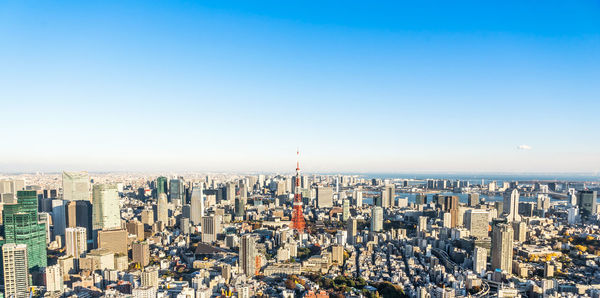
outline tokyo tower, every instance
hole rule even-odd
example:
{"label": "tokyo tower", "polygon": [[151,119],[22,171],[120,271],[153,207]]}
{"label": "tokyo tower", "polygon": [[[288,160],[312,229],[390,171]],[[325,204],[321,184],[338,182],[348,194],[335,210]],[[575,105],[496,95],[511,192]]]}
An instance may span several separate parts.
{"label": "tokyo tower", "polygon": [[[295,183],[294,199],[293,204],[292,216],[291,227],[299,233],[303,233],[306,225],[303,213],[302,202],[302,197],[300,193],[300,175],[299,160],[297,159],[297,166],[296,170]],[[299,157],[299,151],[297,151],[297,158]]]}

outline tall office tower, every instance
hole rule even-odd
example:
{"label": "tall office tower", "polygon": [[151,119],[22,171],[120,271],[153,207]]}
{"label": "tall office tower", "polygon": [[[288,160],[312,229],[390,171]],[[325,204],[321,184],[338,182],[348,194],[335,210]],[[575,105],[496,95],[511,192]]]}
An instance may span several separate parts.
{"label": "tall office tower", "polygon": [[132,243],[132,251],[133,261],[134,263],[138,263],[142,266],[144,267],[148,265],[150,261],[150,255],[149,246],[148,242],[144,241],[137,241]]}
{"label": "tall office tower", "polygon": [[236,188],[235,183],[231,182],[227,182],[226,187],[226,196],[225,200],[230,201],[230,202],[234,200],[236,195]]}
{"label": "tall office tower", "polygon": [[[45,228],[46,238],[46,244],[49,244],[52,237],[50,228],[51,222],[51,217],[49,213],[43,212],[39,212],[38,215],[38,223],[43,224]],[[0,216],[1,218],[1,213]]]}
{"label": "tall office tower", "polygon": [[419,205],[426,204],[427,204],[427,198],[426,194],[422,193],[417,193],[415,197],[415,204]]}
{"label": "tall office tower", "polygon": [[115,229],[121,228],[121,223],[118,191],[116,185],[112,184],[97,184],[93,186],[93,196],[92,213],[93,225],[92,227],[94,231],[102,230]]}
{"label": "tall office tower", "polygon": [[372,232],[378,232],[382,231],[383,227],[383,208],[378,206],[374,206],[372,209],[371,216],[371,222],[370,227]]}
{"label": "tall office tower", "polygon": [[192,190],[191,201],[191,212],[190,221],[195,225],[200,224],[203,216],[204,216],[204,194],[203,183],[201,183],[197,186],[194,186]]}
{"label": "tall office tower", "polygon": [[503,210],[506,217],[509,222],[520,221],[520,215],[518,214],[519,198],[519,193],[517,189],[513,189],[511,192],[507,190],[504,194]]}
{"label": "tall office tower", "polygon": [[63,236],[65,232],[66,224],[66,211],[65,206],[63,200],[56,199],[52,201],[52,213],[53,231],[54,236]]}
{"label": "tall office tower", "polygon": [[342,205],[342,217],[343,221],[347,221],[350,215],[350,210],[349,201],[348,199],[344,199]]}
{"label": "tall office tower", "polygon": [[202,218],[202,226],[201,224],[202,232],[202,242],[207,243],[211,243],[217,240],[217,236],[221,231],[221,216],[217,215],[211,216],[206,216]]}
{"label": "tall office tower", "polygon": [[66,229],[65,239],[66,245],[66,255],[74,257],[76,259],[80,258],[87,250],[87,230],[82,227],[71,227]]}
{"label": "tall office tower", "polygon": [[597,213],[597,192],[588,190],[577,191],[577,199],[580,212],[583,217],[587,217]]}
{"label": "tall office tower", "polygon": [[537,208],[538,210],[547,211],[550,207],[550,198],[548,195],[544,194],[538,194],[537,197]]}
{"label": "tall office tower", "polygon": [[46,288],[47,292],[53,292],[62,291],[64,286],[62,271],[60,265],[56,264],[56,265],[45,267]]}
{"label": "tall office tower", "polygon": [[489,214],[488,210],[478,209],[470,209],[465,212],[465,221],[466,227],[470,232],[471,236],[478,238],[488,238]]}
{"label": "tall office tower", "polygon": [[3,269],[4,273],[4,296],[7,297],[16,297],[14,298],[26,297],[29,290],[29,274],[28,269],[30,266],[28,262],[28,249],[26,244],[7,243],[2,246]]}
{"label": "tall office tower", "polygon": [[157,206],[157,221],[161,221],[164,225],[168,225],[168,203],[167,196],[165,193],[161,193],[158,195]]}
{"label": "tall office tower", "polygon": [[167,178],[163,176],[161,176],[156,179],[156,184],[157,196],[161,194],[167,194]]}
{"label": "tall office tower", "polygon": [[353,194],[353,197],[355,205],[358,208],[362,208],[363,204],[363,195],[361,190],[355,190]]}
{"label": "tall office tower", "polygon": [[478,205],[480,200],[479,193],[469,193],[468,196],[468,204],[470,207],[474,207]]}
{"label": "tall office tower", "polygon": [[351,218],[347,223],[347,236],[350,241],[348,241],[352,244],[355,244],[356,242],[356,235],[358,234],[357,219],[355,218]]}
{"label": "tall office tower", "polygon": [[149,287],[158,288],[159,284],[159,271],[157,267],[151,266],[152,267],[145,268],[141,275],[141,283],[142,287]]}
{"label": "tall office tower", "polygon": [[234,216],[237,217],[241,217],[243,218],[245,214],[245,202],[242,197],[237,197],[235,198],[234,207]]}
{"label": "tall office tower", "polygon": [[487,251],[486,249],[481,247],[475,246],[473,254],[473,271],[479,275],[479,276],[483,276],[485,274],[487,267]]}
{"label": "tall office tower", "polygon": [[181,202],[183,195],[183,184],[182,180],[178,179],[171,179],[169,182],[170,187],[169,188],[169,201],[173,202],[177,201]]}
{"label": "tall office tower", "polygon": [[249,277],[255,276],[256,266],[256,255],[257,257],[256,248],[256,240],[254,236],[250,234],[244,234],[241,238],[239,253],[239,264],[244,274]]}
{"label": "tall office tower", "polygon": [[491,252],[492,270],[499,269],[505,271],[509,274],[512,274],[513,248],[513,238],[514,240],[513,229],[511,223],[506,223],[498,222],[493,225],[492,234],[492,247]]}
{"label": "tall office tower", "polygon": [[0,244],[8,243],[23,244],[27,244],[27,253],[29,268],[34,270],[43,268],[47,266],[46,235],[46,224],[38,222],[37,194],[36,191],[17,191],[17,204],[6,204],[3,208],[4,240]]}
{"label": "tall office tower", "polygon": [[318,186],[316,191],[317,207],[320,208],[329,208],[333,206],[333,190],[331,187],[323,186]]}
{"label": "tall office tower", "polygon": [[518,242],[524,242],[526,239],[527,225],[525,222],[521,221],[519,222],[513,222],[512,224],[513,228],[514,240]]}
{"label": "tall office tower", "polygon": [[418,232],[425,232],[427,231],[428,223],[428,218],[425,216],[419,216],[418,220],[418,224],[417,229],[418,227]]}
{"label": "tall office tower", "polygon": [[67,201],[76,201],[81,200],[90,201],[90,178],[88,172],[63,172],[62,177],[63,199]]}
{"label": "tall office tower", "polygon": [[145,240],[144,228],[144,224],[136,219],[135,219],[128,222],[127,221],[126,228],[129,235],[134,235],[136,236],[136,240],[141,241]]}
{"label": "tall office tower", "polygon": [[147,209],[142,210],[140,217],[141,217],[141,222],[146,225],[152,226],[154,223],[154,213],[152,209],[147,208]]}
{"label": "tall office tower", "polygon": [[459,226],[458,218],[459,216],[458,212],[459,208],[459,203],[458,196],[444,196],[444,211],[448,212],[451,216],[451,220],[450,227],[453,228]]}
{"label": "tall office tower", "polygon": [[305,228],[306,223],[303,212],[303,207],[302,196],[300,192],[300,179],[299,156],[299,151],[297,151],[297,162],[296,173],[294,181],[295,186],[293,206],[292,215],[291,227],[299,233],[303,233]]}
{"label": "tall office tower", "polygon": [[92,205],[90,201],[76,201],[76,226],[86,228],[88,240],[92,240],[93,232],[92,234],[93,228],[92,219],[93,217],[92,212]]}
{"label": "tall office tower", "polygon": [[391,207],[395,205],[395,187],[392,183],[387,185],[386,184],[384,188],[381,192],[381,207],[386,208],[387,208]]}
{"label": "tall office tower", "polygon": [[66,227],[75,227],[77,226],[76,221],[76,201],[65,201],[65,205],[66,223]]}

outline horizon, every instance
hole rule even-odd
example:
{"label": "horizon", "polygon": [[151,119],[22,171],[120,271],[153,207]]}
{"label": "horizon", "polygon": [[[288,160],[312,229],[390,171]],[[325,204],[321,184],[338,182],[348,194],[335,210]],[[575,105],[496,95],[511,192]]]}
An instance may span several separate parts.
{"label": "horizon", "polygon": [[88,2],[66,1],[60,3],[7,1],[0,4],[0,64],[0,94],[5,112],[0,121],[6,142],[0,148],[0,172],[87,169],[98,171],[157,171],[284,171],[294,164],[296,147],[300,146],[302,167],[311,172],[507,172],[598,173],[600,169],[600,140],[594,134],[600,127],[597,117],[600,101],[600,5],[594,1],[570,2],[552,1],[542,6],[521,2],[483,3],[472,1],[453,3],[340,3],[191,3],[179,2],[157,3]]}

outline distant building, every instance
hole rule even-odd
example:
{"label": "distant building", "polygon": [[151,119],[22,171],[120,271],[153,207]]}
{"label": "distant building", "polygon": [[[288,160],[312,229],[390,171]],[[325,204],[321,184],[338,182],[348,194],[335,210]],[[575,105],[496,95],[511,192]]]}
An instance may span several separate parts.
{"label": "distant building", "polygon": [[376,206],[372,208],[371,217],[371,231],[374,232],[381,232],[383,229],[383,208],[378,206]]}
{"label": "distant building", "polygon": [[517,189],[512,189],[512,191],[508,190],[504,194],[503,210],[506,217],[509,222],[513,222],[520,221],[520,215],[518,214],[519,206],[519,193]]}
{"label": "distant building", "polygon": [[244,274],[249,277],[255,276],[256,266],[256,258],[257,254],[256,249],[256,240],[254,235],[246,234],[242,236],[240,245],[239,258],[240,266]]}
{"label": "distant building", "polygon": [[81,200],[90,201],[90,178],[88,172],[63,172],[62,177],[63,199],[67,201],[76,201]]}
{"label": "distant building", "polygon": [[577,200],[580,211],[580,213],[583,217],[587,217],[593,215],[597,213],[597,192],[588,190],[577,191]]}
{"label": "distant building", "polygon": [[132,251],[133,261],[134,263],[138,263],[142,266],[144,267],[148,265],[150,261],[150,255],[149,246],[148,242],[144,241],[137,241],[132,244]]}
{"label": "distant building", "polygon": [[470,232],[471,236],[478,238],[488,238],[489,217],[489,213],[487,210],[479,209],[470,209],[465,212],[465,221],[466,227]]}
{"label": "distant building", "polygon": [[76,259],[80,258],[84,254],[86,253],[87,249],[87,230],[82,227],[71,227],[66,229],[65,237],[66,251],[66,256],[72,256]]}
{"label": "distant building", "polygon": [[112,184],[96,184],[93,188],[93,198],[92,209],[93,227],[94,231],[121,228],[120,208],[118,191],[116,185]]}
{"label": "distant building", "polygon": [[316,193],[317,205],[318,208],[329,208],[333,206],[333,190],[331,187],[323,186],[318,186],[317,189]]}
{"label": "distant building", "polygon": [[191,212],[190,221],[196,225],[200,224],[204,215],[204,192],[203,185],[201,182],[198,186],[194,186],[192,190],[191,199]]}
{"label": "distant building", "polygon": [[168,202],[167,195],[164,193],[159,193],[158,195],[157,210],[157,221],[158,221],[162,222],[164,226],[168,225]]}
{"label": "distant building", "polygon": [[513,247],[514,234],[513,229],[510,223],[503,223],[499,222],[494,224],[492,231],[492,247],[491,252],[492,266],[492,270],[500,269],[512,275]]}
{"label": "distant building", "polygon": [[468,204],[470,207],[474,207],[478,205],[480,200],[479,194],[477,193],[469,193],[468,196]]}

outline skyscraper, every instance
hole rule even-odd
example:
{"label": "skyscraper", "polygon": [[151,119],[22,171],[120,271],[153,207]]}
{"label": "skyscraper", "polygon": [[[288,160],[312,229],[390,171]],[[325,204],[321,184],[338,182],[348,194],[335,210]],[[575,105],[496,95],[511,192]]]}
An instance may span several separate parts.
{"label": "skyscraper", "polygon": [[577,201],[580,211],[580,212],[583,217],[587,217],[597,213],[597,191],[584,190],[577,192]]}
{"label": "skyscraper", "polygon": [[378,206],[376,206],[372,208],[371,217],[371,223],[370,227],[372,232],[378,232],[382,231],[383,227],[383,208]]}
{"label": "skyscraper", "polygon": [[347,234],[349,241],[351,244],[355,244],[356,240],[355,238],[358,232],[357,227],[357,221],[355,218],[351,218],[347,223]]}
{"label": "skyscraper", "polygon": [[444,211],[450,213],[451,218],[450,227],[453,228],[458,226],[459,224],[458,219],[458,215],[459,203],[458,196],[444,196]]}
{"label": "skyscraper", "polygon": [[317,207],[320,208],[325,208],[329,207],[329,208],[333,206],[333,190],[331,187],[323,186],[319,186],[316,191]]}
{"label": "skyscraper", "polygon": [[520,221],[520,215],[518,214],[519,198],[519,193],[517,189],[512,189],[512,191],[507,190],[504,194],[503,210],[506,217],[509,222]]}
{"label": "skyscraper", "polygon": [[137,241],[132,243],[132,251],[133,261],[134,263],[138,263],[142,266],[144,267],[148,265],[150,261],[150,255],[149,246],[148,242],[144,241]]}
{"label": "skyscraper", "polygon": [[167,195],[164,193],[160,193],[159,195],[158,193],[157,212],[157,221],[161,221],[164,225],[168,225],[168,202]]}
{"label": "skyscraper", "polygon": [[72,256],[76,259],[80,258],[87,250],[87,230],[82,227],[71,227],[66,229],[65,237],[66,249],[66,256]]}
{"label": "skyscraper", "polygon": [[358,208],[362,208],[363,202],[363,195],[361,190],[355,190],[353,194],[353,197],[355,205]]}
{"label": "skyscraper", "polygon": [[88,172],[63,172],[62,177],[63,199],[67,201],[74,201],[81,200],[90,201],[90,178]]}
{"label": "skyscraper", "polygon": [[183,185],[182,180],[178,179],[171,179],[169,182],[170,187],[169,188],[169,201],[173,202],[177,201],[181,202],[183,195]]}
{"label": "skyscraper", "polygon": [[167,178],[163,176],[161,176],[157,178],[156,183],[157,196],[161,194],[167,194]]}
{"label": "skyscraper", "polygon": [[474,207],[478,205],[479,203],[479,193],[469,193],[468,196],[468,204],[470,207]]}
{"label": "skyscraper", "polygon": [[392,184],[387,184],[389,185],[385,185],[385,186],[381,193],[381,205],[383,208],[387,208],[391,207],[395,205],[395,186]]}
{"label": "skyscraper", "polygon": [[198,186],[194,186],[192,190],[191,201],[191,213],[190,220],[193,224],[197,225],[201,223],[202,218],[204,215],[204,194],[203,185],[201,182]]}
{"label": "skyscraper", "polygon": [[52,205],[52,216],[53,228],[53,232],[55,236],[63,236],[65,232],[66,224],[66,210],[65,206],[64,201],[59,199],[54,199],[56,200],[52,200],[51,207]]}
{"label": "skyscraper", "polygon": [[93,186],[93,195],[92,214],[93,230],[95,231],[121,228],[120,208],[118,191],[116,185],[112,184],[97,184]]}
{"label": "skyscraper", "polygon": [[28,267],[30,266],[28,263],[28,250],[26,244],[21,244],[9,243],[2,246],[3,269],[4,273],[4,293],[5,297],[16,297],[14,298],[26,297],[29,290],[29,276]]}
{"label": "skyscraper", "polygon": [[478,238],[488,238],[489,214],[488,210],[478,209],[470,209],[465,212],[465,219],[466,227],[470,232],[471,236]]}
{"label": "skyscraper", "polygon": [[415,202],[417,205],[426,204],[427,204],[427,198],[426,194],[422,193],[417,193],[415,198]]}
{"label": "skyscraper", "polygon": [[242,236],[240,245],[239,256],[239,263],[243,273],[249,277],[255,276],[256,266],[256,240],[254,236],[250,234],[246,234]]}
{"label": "skyscraper", "polygon": [[509,273],[510,274],[512,273],[513,241],[514,236],[513,233],[513,229],[510,223],[497,222],[493,225],[492,234],[492,247],[491,251],[492,263],[492,270],[500,269]]}
{"label": "skyscraper", "polygon": [[76,201],[76,226],[86,228],[88,240],[91,240],[93,235],[93,227],[92,220],[93,216],[92,205],[90,201]]}
{"label": "skyscraper", "polygon": [[487,250],[484,248],[475,246],[473,254],[473,271],[479,275],[482,276],[485,272],[487,268]]}
{"label": "skyscraper", "polygon": [[348,220],[349,216],[350,216],[350,212],[349,201],[348,199],[344,199],[342,205],[342,220],[344,221]]}
{"label": "skyscraper", "polygon": [[38,223],[37,195],[36,191],[31,191],[17,191],[17,203],[4,205],[3,215],[4,231],[4,240],[1,244],[8,243],[23,244],[27,244],[27,253],[29,268],[34,270],[41,269],[47,266],[46,237],[46,228],[44,223]]}
{"label": "skyscraper", "polygon": [[211,243],[217,240],[217,234],[221,232],[221,216],[217,215],[207,216],[203,217],[202,222],[202,242],[207,243]]}

